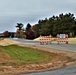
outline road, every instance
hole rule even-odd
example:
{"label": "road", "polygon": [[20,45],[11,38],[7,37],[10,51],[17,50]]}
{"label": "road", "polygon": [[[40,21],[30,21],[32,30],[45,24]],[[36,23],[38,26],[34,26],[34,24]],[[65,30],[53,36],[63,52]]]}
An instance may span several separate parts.
{"label": "road", "polygon": [[50,48],[54,49],[67,51],[76,52],[76,44],[60,44],[62,43],[59,44],[55,42],[47,45],[39,45],[41,44],[37,41],[30,40],[18,39],[10,39],[10,40],[16,41],[23,44],[33,45],[43,47]]}
{"label": "road", "polygon": [[67,67],[63,69],[51,71],[44,72],[38,73],[25,74],[21,74],[24,75],[76,75],[76,66],[71,66],[73,67]]}
{"label": "road", "polygon": [[[76,52],[76,44],[62,44],[52,43],[48,45],[40,45],[40,43],[36,41],[28,40],[14,39],[9,39],[15,41],[16,41],[23,44],[27,44],[30,45],[28,44],[33,45],[49,48],[56,49],[68,51],[72,52]],[[52,71],[42,72],[38,73],[24,74],[20,74],[23,75],[76,75],[76,65],[72,66],[71,66],[60,69]]]}

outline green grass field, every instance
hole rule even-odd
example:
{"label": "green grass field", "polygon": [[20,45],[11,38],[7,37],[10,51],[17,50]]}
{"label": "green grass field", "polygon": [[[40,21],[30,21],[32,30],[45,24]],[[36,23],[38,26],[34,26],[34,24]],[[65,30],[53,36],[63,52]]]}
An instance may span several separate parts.
{"label": "green grass field", "polygon": [[[33,63],[36,63],[47,62],[51,60],[52,58],[53,57],[49,56],[47,52],[44,52],[30,48],[22,47],[15,45],[11,45],[7,46],[0,46],[1,52],[3,49],[3,52],[7,53],[10,57],[12,60],[19,61],[16,63],[15,64],[19,63],[18,64],[20,63],[21,64]],[[2,56],[1,55],[1,57],[2,57]],[[8,59],[8,61],[9,61],[9,60]]]}

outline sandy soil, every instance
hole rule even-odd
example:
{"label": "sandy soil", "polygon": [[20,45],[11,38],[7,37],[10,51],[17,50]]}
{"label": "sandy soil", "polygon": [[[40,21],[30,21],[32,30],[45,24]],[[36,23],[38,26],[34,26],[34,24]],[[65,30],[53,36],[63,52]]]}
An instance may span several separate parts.
{"label": "sandy soil", "polygon": [[[0,40],[0,45],[4,45],[3,46],[12,44],[16,44],[22,46],[30,47],[36,49],[44,51],[49,52],[53,54],[55,54],[53,53],[57,54],[57,56],[49,62],[47,62],[36,64],[26,64],[22,66],[0,66],[0,75],[18,75],[24,73],[38,72],[42,71],[53,70],[62,68],[66,66],[72,65],[76,65],[76,53],[72,53],[67,51],[68,52],[57,50],[50,49],[52,50],[50,50],[46,48],[39,47],[28,45],[30,46],[26,45],[20,45],[19,43],[7,40]],[[9,59],[10,59],[8,55],[7,55]]]}

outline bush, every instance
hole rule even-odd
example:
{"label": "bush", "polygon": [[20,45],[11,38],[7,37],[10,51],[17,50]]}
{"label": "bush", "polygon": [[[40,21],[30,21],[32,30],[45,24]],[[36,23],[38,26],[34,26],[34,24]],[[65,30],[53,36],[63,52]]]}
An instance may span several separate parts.
{"label": "bush", "polygon": [[35,37],[34,31],[30,29],[26,34],[26,39],[34,39]]}

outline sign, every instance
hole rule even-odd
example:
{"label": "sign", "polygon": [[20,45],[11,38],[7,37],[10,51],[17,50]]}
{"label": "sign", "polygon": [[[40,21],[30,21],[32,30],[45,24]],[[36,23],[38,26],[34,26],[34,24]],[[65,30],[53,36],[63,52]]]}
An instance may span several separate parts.
{"label": "sign", "polygon": [[66,35],[64,34],[60,34],[60,38],[66,38]]}

